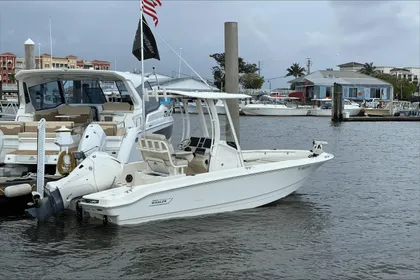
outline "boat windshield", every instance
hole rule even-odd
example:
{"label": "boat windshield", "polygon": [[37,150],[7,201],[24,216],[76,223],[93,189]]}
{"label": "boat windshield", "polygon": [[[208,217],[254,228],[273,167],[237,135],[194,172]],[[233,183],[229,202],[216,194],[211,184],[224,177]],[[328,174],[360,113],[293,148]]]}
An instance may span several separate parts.
{"label": "boat windshield", "polygon": [[[132,103],[129,95],[122,81],[108,81],[104,82],[96,80],[66,80],[62,81],[53,81],[28,87],[28,93],[31,101],[36,111],[55,108],[63,104],[101,104],[115,100],[108,100],[110,90],[114,95],[118,95],[119,101],[123,101]],[[121,83],[120,87],[116,86],[119,82]]]}

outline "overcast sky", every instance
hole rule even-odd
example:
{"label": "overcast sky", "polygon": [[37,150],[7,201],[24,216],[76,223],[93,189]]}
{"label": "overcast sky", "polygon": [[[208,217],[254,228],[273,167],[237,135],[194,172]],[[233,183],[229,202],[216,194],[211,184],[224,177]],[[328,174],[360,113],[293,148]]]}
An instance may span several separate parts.
{"label": "overcast sky", "polygon": [[[351,61],[362,62],[372,62],[376,65],[403,66],[420,66],[420,7],[417,1],[394,1],[390,2],[370,1],[325,1],[188,1],[162,0],[164,6],[158,7],[159,23],[154,30],[161,55],[161,61],[147,60],[146,71],[151,71],[151,67],[155,66],[158,72],[169,75],[178,71],[178,58],[159,36],[178,52],[182,46],[182,57],[204,78],[212,79],[211,68],[215,63],[208,54],[224,51],[224,21],[237,21],[239,28],[239,55],[249,62],[257,63],[261,61],[262,68],[261,73],[266,79],[284,76],[288,67],[295,62],[303,65],[309,56],[313,61],[312,70],[319,70],[336,67],[337,62],[342,63]],[[140,62],[130,53],[139,18],[140,1],[32,1],[1,1],[0,18],[0,52],[12,52],[19,56],[24,56],[24,41],[30,37],[36,44],[36,52],[38,52],[38,43],[41,43],[41,53],[50,53],[49,36],[49,16],[52,20],[53,56],[75,55],[86,60],[109,60],[119,70],[130,71],[134,68],[140,68]],[[272,80],[272,87],[286,87],[288,78]],[[181,72],[189,75],[193,72],[183,63]],[[146,18],[152,26],[151,18]],[[263,87],[268,88],[268,83]]]}

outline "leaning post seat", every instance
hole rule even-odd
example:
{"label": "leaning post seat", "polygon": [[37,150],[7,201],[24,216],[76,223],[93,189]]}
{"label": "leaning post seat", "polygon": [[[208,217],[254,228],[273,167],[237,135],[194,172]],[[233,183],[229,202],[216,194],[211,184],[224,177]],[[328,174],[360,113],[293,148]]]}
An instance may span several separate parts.
{"label": "leaning post seat", "polygon": [[186,169],[188,166],[188,161],[184,159],[179,159],[174,157],[174,151],[171,143],[169,143],[165,136],[160,134],[150,134],[142,137],[138,143],[143,158],[148,164],[151,170],[161,174],[170,175],[185,174]]}

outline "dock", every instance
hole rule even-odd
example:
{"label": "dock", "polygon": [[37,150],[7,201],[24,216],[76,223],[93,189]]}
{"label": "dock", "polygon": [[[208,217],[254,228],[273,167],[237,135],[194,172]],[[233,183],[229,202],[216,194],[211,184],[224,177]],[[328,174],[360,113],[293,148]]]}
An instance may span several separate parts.
{"label": "dock", "polygon": [[355,117],[343,118],[342,121],[345,122],[391,122],[389,121],[398,122],[409,122],[416,121],[420,122],[420,117],[416,116],[394,116],[374,117],[368,117],[363,116],[359,117]]}

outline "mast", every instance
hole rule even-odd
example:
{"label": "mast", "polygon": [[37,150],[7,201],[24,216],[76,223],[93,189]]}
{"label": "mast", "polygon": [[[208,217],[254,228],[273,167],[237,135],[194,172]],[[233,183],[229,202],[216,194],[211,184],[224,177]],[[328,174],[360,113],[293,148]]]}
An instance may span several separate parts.
{"label": "mast", "polygon": [[50,37],[50,46],[51,62],[50,60],[51,64],[51,68],[53,68],[53,55],[52,48],[53,50],[52,41],[52,30],[51,21],[51,17],[49,17],[49,21]]}

